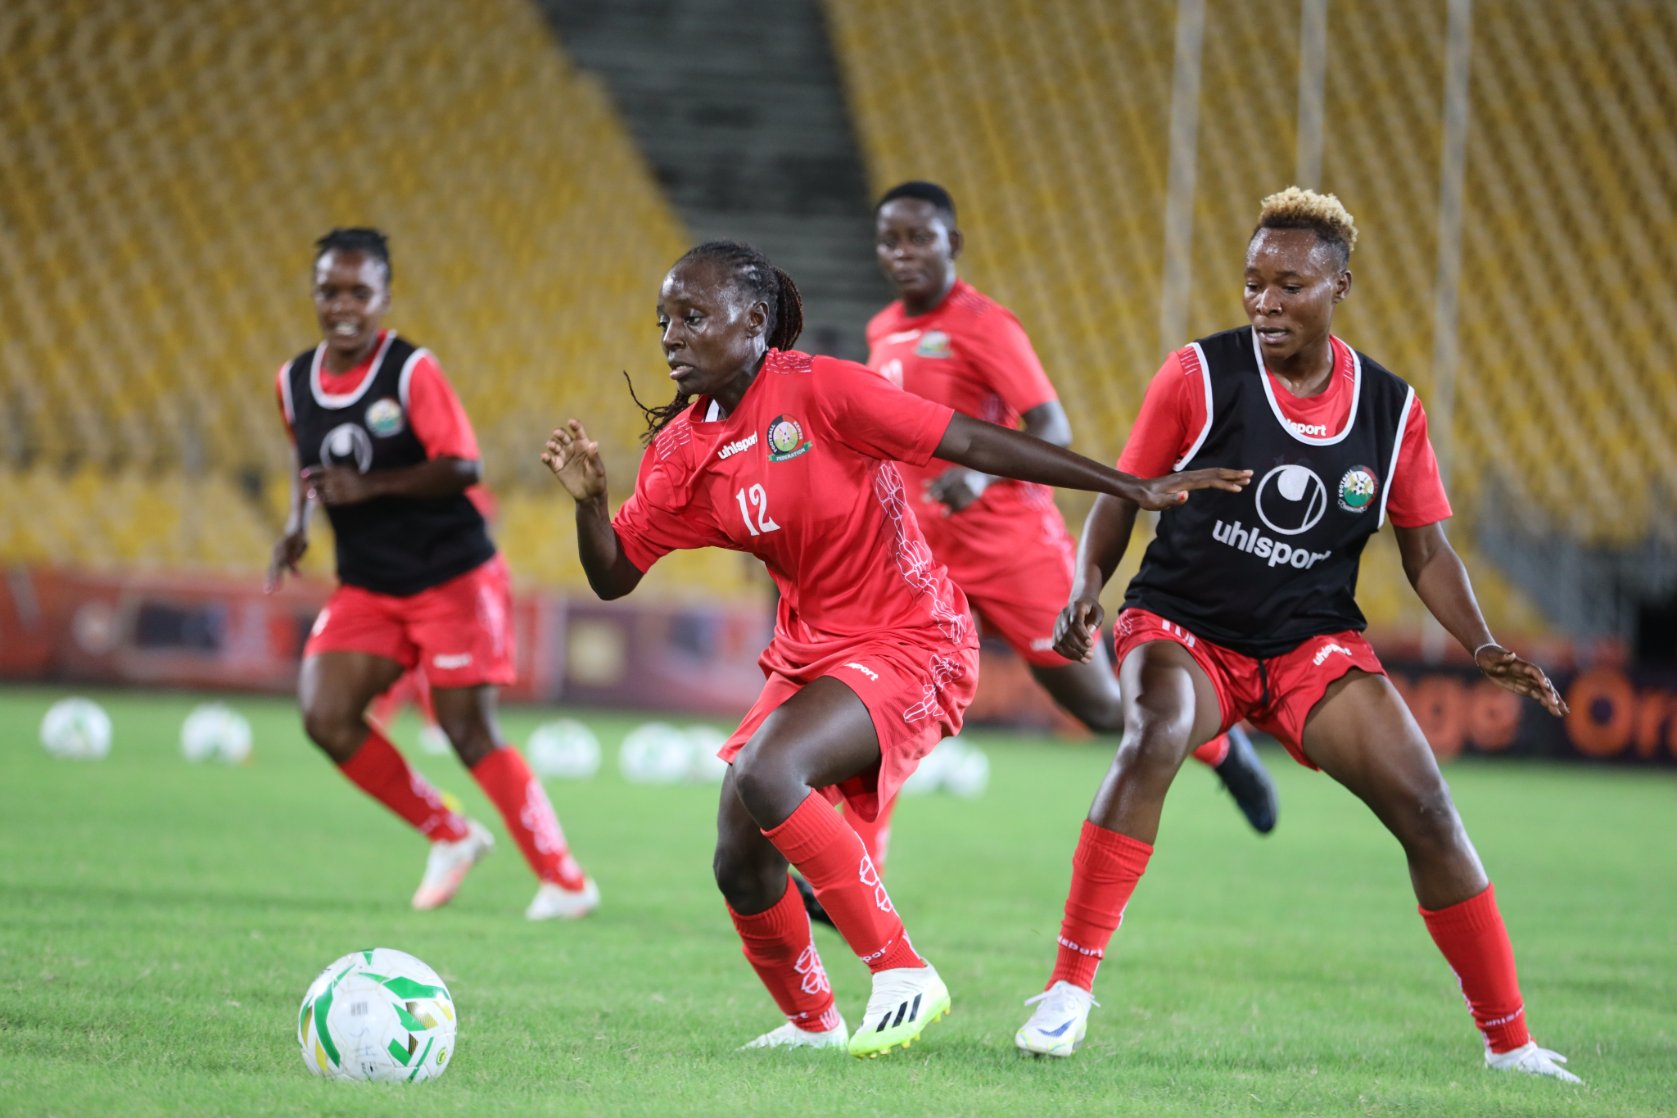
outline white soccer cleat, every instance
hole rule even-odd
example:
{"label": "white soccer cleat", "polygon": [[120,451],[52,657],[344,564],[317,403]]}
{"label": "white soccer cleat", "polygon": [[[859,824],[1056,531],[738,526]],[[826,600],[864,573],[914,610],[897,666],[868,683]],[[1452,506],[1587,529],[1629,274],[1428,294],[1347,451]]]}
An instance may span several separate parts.
{"label": "white soccer cleat", "polygon": [[1492,1069],[1556,1078],[1565,1082],[1579,1084],[1583,1082],[1579,1077],[1562,1067],[1568,1060],[1558,1053],[1541,1047],[1534,1042],[1529,1042],[1524,1045],[1504,1053],[1493,1053],[1487,1049],[1485,1056],[1486,1065]]}
{"label": "white soccer cleat", "polygon": [[803,1029],[790,1022],[758,1037],[742,1046],[741,1050],[765,1048],[785,1048],[844,1049],[847,1045],[849,1034],[843,1019],[839,1017],[837,1026],[829,1030],[813,1031]]}
{"label": "white soccer cleat", "polygon": [[906,1049],[918,1038],[927,1026],[948,1014],[951,1004],[950,992],[935,970],[929,965],[917,968],[893,968],[874,973],[871,994],[860,1025],[848,1042],[849,1053],[858,1058],[874,1058],[899,1048]]}
{"label": "white soccer cleat", "polygon": [[450,902],[470,869],[493,849],[494,839],[487,829],[475,821],[467,820],[467,836],[457,841],[441,841],[432,843],[423,878],[412,900],[412,908],[422,911],[431,910]]}
{"label": "white soccer cleat", "polygon": [[1086,1035],[1088,1018],[1091,1007],[1099,1005],[1090,992],[1061,979],[1043,993],[1027,1000],[1024,1004],[1037,1006],[1032,1015],[1016,1034],[1016,1046],[1023,1051],[1043,1056],[1069,1057],[1080,1047]]}
{"label": "white soccer cleat", "polygon": [[585,877],[583,887],[577,890],[568,889],[555,882],[543,882],[525,912],[526,918],[532,920],[563,919],[574,919],[587,915],[599,906],[600,894],[594,879]]}

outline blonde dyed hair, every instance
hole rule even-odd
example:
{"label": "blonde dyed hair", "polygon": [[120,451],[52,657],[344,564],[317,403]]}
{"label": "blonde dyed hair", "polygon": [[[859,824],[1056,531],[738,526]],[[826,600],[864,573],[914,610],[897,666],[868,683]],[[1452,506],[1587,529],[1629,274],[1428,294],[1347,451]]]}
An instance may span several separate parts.
{"label": "blonde dyed hair", "polygon": [[1337,252],[1341,270],[1346,267],[1357,240],[1357,231],[1354,219],[1335,195],[1318,193],[1295,185],[1263,198],[1258,222],[1253,232],[1254,238],[1262,229],[1309,229]]}

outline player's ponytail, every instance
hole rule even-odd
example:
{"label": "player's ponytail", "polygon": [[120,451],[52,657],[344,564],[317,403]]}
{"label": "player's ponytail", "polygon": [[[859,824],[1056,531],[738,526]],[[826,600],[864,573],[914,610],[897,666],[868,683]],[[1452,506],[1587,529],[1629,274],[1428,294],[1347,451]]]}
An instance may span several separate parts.
{"label": "player's ponytail", "polygon": [[802,333],[804,321],[801,294],[792,277],[778,266],[768,264],[776,280],[774,287],[773,321],[768,338],[768,343],[771,347],[783,350],[790,350]]}

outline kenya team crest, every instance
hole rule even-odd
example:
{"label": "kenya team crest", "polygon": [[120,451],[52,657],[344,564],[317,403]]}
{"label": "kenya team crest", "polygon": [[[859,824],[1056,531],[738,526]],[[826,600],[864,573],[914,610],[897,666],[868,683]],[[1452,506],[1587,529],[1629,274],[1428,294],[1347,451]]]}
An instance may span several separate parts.
{"label": "kenya team crest", "polygon": [[1362,466],[1352,466],[1341,478],[1338,489],[1338,504],[1344,510],[1356,513],[1362,513],[1373,503],[1379,487],[1379,481],[1370,468]]}
{"label": "kenya team crest", "polygon": [[383,438],[399,434],[405,425],[402,408],[394,398],[385,397],[374,402],[366,409],[365,418],[367,426],[375,436]]}
{"label": "kenya team crest", "polygon": [[779,415],[767,427],[768,456],[770,461],[778,463],[798,457],[810,450],[813,444],[805,438],[800,424],[793,416]]}

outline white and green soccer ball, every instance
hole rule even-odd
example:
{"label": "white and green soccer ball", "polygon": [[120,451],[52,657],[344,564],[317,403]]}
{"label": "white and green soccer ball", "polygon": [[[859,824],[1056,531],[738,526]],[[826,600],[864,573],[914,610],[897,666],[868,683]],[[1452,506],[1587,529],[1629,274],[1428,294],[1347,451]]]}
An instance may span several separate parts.
{"label": "white and green soccer ball", "polygon": [[249,760],[252,749],[252,731],[248,719],[224,703],[204,703],[194,708],[183,722],[180,743],[183,756],[191,763],[216,762],[227,764],[240,764]]}
{"label": "white and green soccer ball", "polygon": [[561,718],[542,723],[530,735],[524,744],[530,767],[539,775],[563,779],[587,779],[595,775],[601,764],[601,748],[598,738],[588,726],[573,719]]}
{"label": "white and green soccer ball", "polygon": [[634,783],[668,784],[685,780],[692,766],[693,746],[689,735],[679,727],[660,721],[650,721],[636,726],[625,735],[619,753],[620,770],[626,779]]}
{"label": "white and green soccer ball", "polygon": [[101,760],[108,754],[111,746],[112,728],[110,717],[98,703],[83,697],[70,697],[53,704],[44,716],[40,729],[40,739],[44,748],[55,757],[77,760]]}
{"label": "white and green soccer ball", "polygon": [[440,1077],[454,1057],[457,1017],[451,994],[434,970],[410,954],[390,948],[369,948],[346,955],[325,968],[305,993],[298,1017],[298,1039],[303,1060],[313,1073],[328,1079],[385,1082],[420,1082]]}

